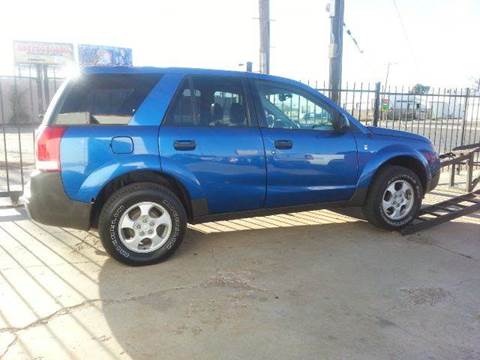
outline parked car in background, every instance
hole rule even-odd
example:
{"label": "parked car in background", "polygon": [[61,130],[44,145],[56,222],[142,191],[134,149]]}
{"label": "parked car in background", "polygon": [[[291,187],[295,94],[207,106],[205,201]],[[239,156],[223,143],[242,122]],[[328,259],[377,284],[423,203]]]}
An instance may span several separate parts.
{"label": "parked car in background", "polygon": [[68,80],[59,90],[50,105],[38,133],[36,148],[36,169],[25,197],[28,211],[33,219],[45,224],[83,229],[97,228],[107,253],[119,261],[132,265],[156,263],[170,256],[180,244],[185,234],[186,224],[337,206],[361,206],[370,223],[386,229],[398,229],[412,221],[420,207],[424,195],[437,185],[439,173],[439,159],[430,141],[423,137],[405,132],[367,127],[312,88],[290,79],[252,73],[176,68],[102,68],[85,68],[80,77]]}

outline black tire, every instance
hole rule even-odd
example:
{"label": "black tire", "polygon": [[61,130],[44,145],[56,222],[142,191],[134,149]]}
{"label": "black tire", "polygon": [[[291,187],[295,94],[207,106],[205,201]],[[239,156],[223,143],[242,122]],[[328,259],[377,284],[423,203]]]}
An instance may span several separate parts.
{"label": "black tire", "polygon": [[[407,168],[400,166],[385,166],[377,173],[369,189],[367,198],[363,208],[363,212],[368,221],[372,224],[378,227],[390,230],[394,230],[399,229],[409,224],[416,216],[421,206],[423,195],[423,188],[420,179],[414,172]],[[412,186],[414,193],[413,200],[414,200],[412,208],[400,220],[393,220],[389,218],[383,209],[382,204],[383,197],[386,190],[389,185],[398,180],[402,180],[406,181]]]}
{"label": "black tire", "polygon": [[[143,182],[128,185],[113,193],[106,202],[101,211],[99,218],[98,227],[100,238],[105,249],[113,258],[125,264],[136,266],[153,264],[164,260],[171,256],[182,242],[186,229],[187,218],[185,210],[182,204],[175,194],[166,187],[153,183]],[[171,232],[166,242],[160,248],[148,253],[140,253],[129,250],[122,242],[119,237],[118,224],[123,213],[132,206],[143,201],[147,201],[156,202],[166,209],[171,218],[172,224]]]}

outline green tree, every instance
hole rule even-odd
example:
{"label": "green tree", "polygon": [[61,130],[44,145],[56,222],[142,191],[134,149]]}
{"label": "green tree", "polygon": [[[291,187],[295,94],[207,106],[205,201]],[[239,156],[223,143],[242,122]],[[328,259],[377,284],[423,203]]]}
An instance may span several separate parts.
{"label": "green tree", "polygon": [[423,95],[428,93],[430,89],[430,86],[425,85],[418,83],[411,89],[410,93],[412,94],[419,95]]}

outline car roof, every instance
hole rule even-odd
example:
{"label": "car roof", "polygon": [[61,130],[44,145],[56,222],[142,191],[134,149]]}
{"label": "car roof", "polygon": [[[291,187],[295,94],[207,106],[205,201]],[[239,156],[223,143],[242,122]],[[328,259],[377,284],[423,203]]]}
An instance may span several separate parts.
{"label": "car roof", "polygon": [[196,68],[170,67],[163,68],[157,67],[138,67],[116,66],[92,66],[83,68],[80,72],[87,74],[100,74],[104,73],[109,74],[155,74],[162,73],[160,74],[174,73],[179,74],[200,75],[223,76],[233,76],[258,79],[273,80],[292,82],[298,83],[296,81],[283,77],[257,73],[241,71],[223,70]]}

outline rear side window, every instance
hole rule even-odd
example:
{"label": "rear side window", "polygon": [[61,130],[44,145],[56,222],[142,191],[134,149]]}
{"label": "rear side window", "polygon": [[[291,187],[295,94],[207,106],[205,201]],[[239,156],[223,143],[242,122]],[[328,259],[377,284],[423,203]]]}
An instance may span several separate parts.
{"label": "rear side window", "polygon": [[137,110],[160,78],[161,74],[89,74],[69,83],[54,115],[52,123],[59,125],[124,125],[128,124]]}
{"label": "rear side window", "polygon": [[241,79],[235,78],[208,76],[195,76],[184,81],[179,90],[165,121],[165,125],[176,126],[224,127],[244,127],[249,125],[248,118],[248,109],[243,85]]}

